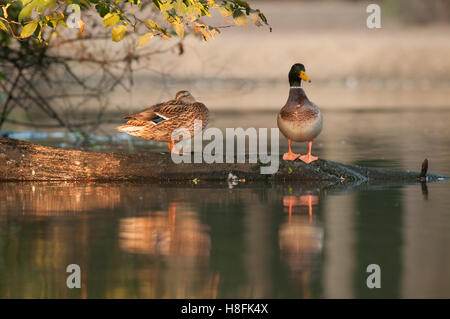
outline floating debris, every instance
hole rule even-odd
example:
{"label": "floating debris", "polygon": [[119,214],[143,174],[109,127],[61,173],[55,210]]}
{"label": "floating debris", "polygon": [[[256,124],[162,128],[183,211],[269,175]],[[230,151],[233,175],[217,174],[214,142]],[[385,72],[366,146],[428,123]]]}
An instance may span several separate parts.
{"label": "floating debris", "polygon": [[239,182],[243,183],[246,182],[245,178],[239,178],[235,175],[230,172],[229,173],[227,179],[228,185],[231,190],[234,186],[235,186],[239,184]]}

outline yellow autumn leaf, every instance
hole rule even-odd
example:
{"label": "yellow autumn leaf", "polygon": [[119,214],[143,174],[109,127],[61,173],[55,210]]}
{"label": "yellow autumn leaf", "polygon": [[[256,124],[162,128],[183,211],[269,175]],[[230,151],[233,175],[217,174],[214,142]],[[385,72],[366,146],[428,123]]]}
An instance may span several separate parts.
{"label": "yellow autumn leaf", "polygon": [[143,35],[139,37],[139,38],[136,45],[138,47],[147,45],[150,40],[154,35],[153,33],[147,33]]}
{"label": "yellow autumn leaf", "polygon": [[21,21],[23,20],[30,17],[31,16],[33,7],[32,8],[31,4],[23,7],[23,9],[19,12],[18,19],[19,22],[23,22]]}
{"label": "yellow autumn leaf", "polygon": [[32,35],[36,29],[38,24],[38,21],[34,21],[25,25],[22,30],[20,35],[22,38],[26,38]]}
{"label": "yellow autumn leaf", "polygon": [[216,30],[215,29],[211,29],[210,32],[211,37],[214,41],[215,39]]}
{"label": "yellow autumn leaf", "polygon": [[175,22],[173,23],[174,29],[177,35],[181,38],[185,37],[184,36],[184,31],[183,24],[179,22]]}
{"label": "yellow autumn leaf", "polygon": [[56,4],[56,0],[36,0],[38,1],[34,1],[33,5],[34,3],[35,8],[38,12],[42,12],[51,7],[53,8]]}
{"label": "yellow autumn leaf", "polygon": [[112,40],[115,42],[117,42],[121,41],[124,37],[127,31],[127,30],[126,26],[122,25],[117,25],[119,26],[115,26],[111,31],[112,36]]}
{"label": "yellow autumn leaf", "polygon": [[155,22],[149,19],[150,20],[147,20],[143,21],[146,27],[154,32],[159,31],[157,30],[162,31],[162,28]]}
{"label": "yellow autumn leaf", "polygon": [[174,7],[176,11],[176,13],[180,16],[181,16],[185,15],[187,11],[187,7],[183,0],[178,0],[174,3]]}
{"label": "yellow autumn leaf", "polygon": [[8,31],[7,28],[4,23],[0,21],[0,30],[7,31]]}
{"label": "yellow autumn leaf", "polygon": [[104,16],[103,20],[103,24],[105,28],[110,26],[114,26],[116,24],[120,21],[120,17],[118,14],[114,13],[108,13]]}
{"label": "yellow autumn leaf", "polygon": [[239,10],[235,10],[233,13],[233,19],[234,21],[237,25],[242,26],[246,28],[248,27],[248,22],[247,18],[244,13],[243,13]]}
{"label": "yellow autumn leaf", "polygon": [[174,3],[167,1],[163,3],[160,2],[159,10],[164,13],[165,12],[170,10],[174,7]]}
{"label": "yellow autumn leaf", "polygon": [[230,6],[226,5],[224,6],[220,6],[218,7],[219,11],[224,18],[232,15],[232,10]]}
{"label": "yellow autumn leaf", "polygon": [[211,34],[210,34],[208,26],[202,23],[195,23],[194,26],[194,32],[197,33],[201,33],[205,41],[208,42]]}
{"label": "yellow autumn leaf", "polygon": [[64,20],[58,20],[58,24],[59,24],[67,28],[68,28],[68,26]]}
{"label": "yellow autumn leaf", "polygon": [[253,23],[258,26],[261,26],[261,23],[259,22],[260,18],[259,13],[258,11],[252,10],[249,16]]}

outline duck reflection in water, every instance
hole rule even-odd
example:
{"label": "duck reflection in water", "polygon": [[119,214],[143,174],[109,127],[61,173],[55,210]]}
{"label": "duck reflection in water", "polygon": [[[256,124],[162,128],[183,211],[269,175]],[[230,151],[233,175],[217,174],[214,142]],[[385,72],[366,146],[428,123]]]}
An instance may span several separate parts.
{"label": "duck reflection in water", "polygon": [[284,196],[283,199],[283,207],[288,208],[289,218],[289,223],[291,223],[293,206],[294,207],[308,207],[308,212],[309,220],[312,221],[312,213],[313,205],[318,205],[318,196],[308,195],[305,195],[301,196]]}
{"label": "duck reflection in water", "polygon": [[180,256],[209,256],[210,248],[210,239],[208,227],[200,222],[196,217],[195,212],[184,211],[177,219],[175,203],[170,203],[167,211],[161,211],[149,212],[150,216],[122,218],[120,222],[120,247],[127,252],[134,253],[161,255],[171,256],[175,255]]}
{"label": "duck reflection in water", "polygon": [[317,208],[319,201],[319,197],[315,195],[307,194],[306,195],[296,196],[289,195],[283,197],[283,203],[284,209],[289,215],[285,218],[285,222],[280,225],[279,232],[279,243],[281,254],[281,259],[288,265],[293,281],[301,284],[303,297],[307,298],[312,297],[309,290],[311,273],[315,262],[322,251],[323,241],[323,228],[317,223],[313,217],[313,211]]}
{"label": "duck reflection in water", "polygon": [[151,257],[152,263],[144,263],[135,269],[135,276],[142,284],[142,295],[151,298],[182,298],[186,296],[186,291],[190,291],[191,297],[204,298],[216,298],[219,280],[219,273],[212,271],[209,265],[211,244],[210,231],[208,226],[200,222],[197,213],[189,209],[184,204],[177,208],[175,203],[169,203],[168,209],[163,211],[145,211],[145,216],[128,217],[120,219],[119,228],[119,245],[122,250],[128,253]]}

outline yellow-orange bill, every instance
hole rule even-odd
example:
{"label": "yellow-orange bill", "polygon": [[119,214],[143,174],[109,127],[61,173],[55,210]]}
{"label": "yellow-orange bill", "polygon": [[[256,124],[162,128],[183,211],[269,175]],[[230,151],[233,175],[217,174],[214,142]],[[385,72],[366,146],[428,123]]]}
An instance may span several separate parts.
{"label": "yellow-orange bill", "polygon": [[303,70],[302,72],[301,70],[300,75],[299,77],[303,80],[309,82],[310,82],[309,78]]}

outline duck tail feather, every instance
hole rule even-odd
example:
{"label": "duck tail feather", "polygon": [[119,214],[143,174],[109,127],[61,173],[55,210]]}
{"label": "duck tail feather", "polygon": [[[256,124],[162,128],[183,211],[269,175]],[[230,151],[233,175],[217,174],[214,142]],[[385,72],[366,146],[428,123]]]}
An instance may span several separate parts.
{"label": "duck tail feather", "polygon": [[127,133],[129,134],[136,133],[142,130],[142,127],[132,126],[122,125],[124,126],[121,126],[117,127],[117,130],[121,132]]}

